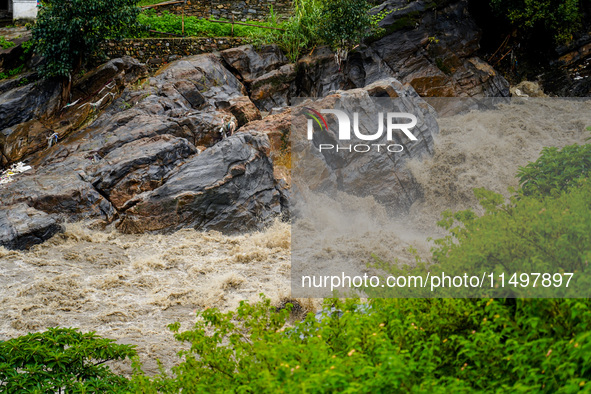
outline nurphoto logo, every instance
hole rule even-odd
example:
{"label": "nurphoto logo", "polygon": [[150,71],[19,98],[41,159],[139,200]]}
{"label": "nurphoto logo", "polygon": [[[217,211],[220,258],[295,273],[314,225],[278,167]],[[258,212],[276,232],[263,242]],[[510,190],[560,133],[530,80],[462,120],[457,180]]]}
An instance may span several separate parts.
{"label": "nurphoto logo", "polygon": [[[387,142],[394,141],[394,131],[401,131],[410,141],[417,141],[417,137],[410,130],[417,125],[417,119],[415,115],[409,113],[395,112],[389,112],[385,114],[382,112],[377,113],[377,130],[372,133],[365,133],[360,130],[359,112],[352,112],[352,123],[350,116],[345,111],[334,109],[322,109],[318,111],[308,107],[304,107],[305,115],[309,117],[307,120],[307,136],[308,140],[313,140],[315,123],[321,131],[328,132],[329,129],[328,124],[323,114],[331,114],[335,116],[338,124],[338,133],[336,133],[339,141],[351,141],[353,133],[354,138],[363,141],[371,141],[376,142],[382,140],[385,132]],[[372,150],[393,152],[392,153],[404,151],[404,145],[396,144],[375,143],[371,144],[364,143],[345,146],[327,143],[322,143],[318,145],[319,152],[332,150],[338,152],[343,151],[364,153]]]}

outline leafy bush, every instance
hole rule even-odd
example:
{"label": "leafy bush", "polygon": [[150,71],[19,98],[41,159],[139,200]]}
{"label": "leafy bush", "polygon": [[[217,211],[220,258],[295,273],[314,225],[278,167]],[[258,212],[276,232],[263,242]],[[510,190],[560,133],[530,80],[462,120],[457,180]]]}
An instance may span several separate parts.
{"label": "leafy bush", "polygon": [[318,31],[321,21],[322,0],[294,0],[293,5],[293,14],[289,19],[281,24],[283,31],[273,30],[269,30],[258,32],[251,34],[252,41],[256,44],[268,44],[275,43],[282,49],[290,61],[295,62],[305,49],[313,47],[322,44]]}
{"label": "leafy bush", "polygon": [[[544,148],[536,161],[520,168],[517,175],[522,185],[508,201],[500,194],[484,189],[475,189],[474,193],[486,213],[479,217],[471,210],[455,212],[445,211],[438,225],[449,232],[448,236],[434,240],[433,261],[429,264],[417,257],[417,265],[399,267],[397,262],[386,262],[375,256],[375,266],[395,276],[404,275],[420,276],[425,280],[429,272],[445,273],[452,276],[477,275],[496,273],[495,284],[499,284],[498,275],[505,273],[504,287],[489,290],[466,288],[438,289],[433,293],[429,287],[424,288],[364,289],[372,296],[406,297],[411,296],[439,297],[478,296],[486,294],[497,296],[530,297],[579,297],[587,295],[591,282],[591,271],[588,266],[591,259],[591,155],[591,144],[580,146],[575,144],[559,150],[555,148]],[[552,277],[552,282],[569,281],[568,285],[543,287],[540,277],[535,288],[534,281],[520,275],[538,272],[562,276]],[[510,278],[515,278],[519,286],[509,286]],[[563,273],[573,273],[571,280]]]}
{"label": "leafy bush", "polygon": [[520,167],[517,176],[518,176],[523,194],[527,196],[532,195],[544,196],[559,193],[564,190],[573,185],[580,179],[591,175],[591,144],[582,145],[582,146],[575,144],[559,150],[555,147],[548,147],[544,148],[541,155],[535,162],[527,164],[525,167]]}
{"label": "leafy bush", "polygon": [[[399,267],[396,262],[383,262],[377,255],[375,266],[395,276],[404,275],[421,276],[424,280],[430,272],[451,276],[476,275],[480,278],[485,273],[495,273],[495,284],[498,284],[498,275],[505,273],[504,287],[494,288],[487,284],[482,288],[436,288],[433,293],[429,286],[425,288],[369,288],[364,290],[372,297],[440,297],[481,296],[488,293],[492,296],[535,297],[586,297],[591,281],[589,263],[591,259],[591,181],[585,179],[580,181],[577,187],[573,187],[555,196],[530,196],[514,197],[507,203],[502,195],[483,189],[476,189],[475,193],[486,213],[479,217],[471,210],[455,212],[446,211],[438,224],[450,232],[448,236],[434,240],[433,261],[429,264],[419,260],[417,265]],[[524,286],[525,280],[518,279],[519,286],[510,286],[509,281],[515,273],[519,279],[522,273],[537,273],[559,274],[561,278],[552,278],[553,282],[564,281],[561,286],[542,286],[541,277],[536,288],[533,279]],[[566,288],[568,277],[561,273],[575,273]]]}
{"label": "leafy bush", "polygon": [[94,332],[81,333],[75,329],[65,328],[51,328],[44,332],[29,334],[0,343],[0,392],[11,393],[110,393],[122,391],[127,385],[128,380],[113,373],[103,363],[113,360],[122,360],[136,355],[134,346],[113,344],[113,340],[98,337]]}
{"label": "leafy bush", "polygon": [[71,0],[65,2],[61,0],[44,0],[38,14],[36,23],[32,26],[33,38],[36,52],[47,59],[40,67],[38,72],[45,77],[69,77],[72,72],[77,72],[84,57],[96,51],[99,45],[104,39],[122,37],[131,29],[136,26],[136,19],[140,9],[136,6],[137,0]]}
{"label": "leafy bush", "polygon": [[0,36],[0,48],[5,49],[11,48],[12,47],[16,45],[11,41],[5,40],[7,39],[3,36]]}
{"label": "leafy bush", "polygon": [[[548,294],[573,297],[584,296],[591,283],[588,264],[591,259],[591,182],[584,180],[579,187],[573,188],[555,197],[550,196],[541,199],[534,196],[517,199],[513,198],[509,203],[504,203],[504,199],[501,195],[482,189],[478,189],[474,192],[488,213],[479,218],[470,211],[463,211],[453,214],[446,212],[441,225],[451,231],[452,235],[435,241],[436,247],[432,253],[436,262],[444,272],[448,267],[456,272],[485,272],[506,273],[507,279],[514,274],[534,272],[547,273],[576,273],[568,287],[546,288],[539,286],[535,289],[530,286],[515,294],[519,296],[543,296]],[[452,227],[454,220],[458,224]]]}
{"label": "leafy bush", "polygon": [[583,14],[579,0],[538,0],[534,1],[530,0],[490,0],[491,5],[496,12],[506,17],[512,25],[518,28],[528,30],[538,26],[551,34],[557,42],[564,42],[572,39],[572,34],[581,28],[581,19]]}
{"label": "leafy bush", "polygon": [[290,327],[286,326],[287,311],[273,309],[266,298],[256,304],[242,303],[236,312],[222,313],[213,308],[199,313],[199,319],[193,329],[179,333],[179,324],[170,325],[177,339],[190,344],[192,349],[179,353],[183,360],[173,370],[172,375],[162,374],[151,378],[144,375],[138,365],[132,383],[132,391],[139,393],[216,392],[276,392],[293,393],[358,392],[375,393],[408,392],[442,393],[480,390],[504,392],[527,391],[564,392],[578,391],[591,377],[591,302],[587,300],[387,299],[373,299],[365,306],[357,300],[326,300],[325,307],[335,312],[319,321],[312,315]]}
{"label": "leafy bush", "polygon": [[367,0],[325,0],[321,15],[321,24],[319,28],[319,33],[324,42],[336,50],[350,51],[355,45],[360,44],[363,39],[373,34],[371,28],[373,20],[369,13],[371,6]]}

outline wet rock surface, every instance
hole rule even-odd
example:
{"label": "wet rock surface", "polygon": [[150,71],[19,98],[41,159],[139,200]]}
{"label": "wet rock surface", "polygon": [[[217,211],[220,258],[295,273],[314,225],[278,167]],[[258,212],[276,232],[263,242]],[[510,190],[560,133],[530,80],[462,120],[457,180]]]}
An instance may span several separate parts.
{"label": "wet rock surface", "polygon": [[287,59],[276,45],[266,45],[256,51],[251,44],[226,50],[221,52],[221,56],[228,66],[246,86],[250,93],[250,98],[260,110],[269,111],[273,108],[286,106],[290,104],[290,99],[295,93],[295,86],[296,74],[295,65],[289,64]]}
{"label": "wet rock surface", "polygon": [[50,80],[50,81],[37,82],[9,90],[0,95],[0,128],[2,136],[6,136],[11,134],[11,130],[7,128],[30,120],[34,118],[40,118],[49,114],[57,109],[61,88],[57,81]]}
{"label": "wet rock surface", "polygon": [[4,207],[0,208],[0,245],[8,249],[17,249],[22,250],[43,242],[59,232],[63,231],[62,226],[58,224],[54,217],[43,212],[30,207],[25,204],[19,204],[6,208]]}
{"label": "wet rock surface", "polygon": [[556,48],[556,59],[550,61],[547,71],[540,75],[540,80],[545,91],[553,95],[565,97],[583,97],[591,95],[591,34],[587,34],[577,40],[569,46],[560,47]]}
{"label": "wet rock surface", "polygon": [[387,12],[386,17],[379,23],[383,31],[380,37],[375,37],[349,54],[346,60],[339,67],[331,50],[322,47],[310,55],[302,58],[298,63],[298,94],[321,98],[333,90],[359,88],[384,78],[394,77],[404,83],[409,83],[420,95],[425,97],[446,96],[484,97],[509,96],[509,83],[487,63],[477,56],[481,34],[479,29],[468,12],[467,1],[446,2],[442,5],[422,0],[410,2],[399,0],[389,0],[374,8],[374,13]]}
{"label": "wet rock surface", "polygon": [[[191,56],[172,62],[148,77],[146,67],[130,57],[114,59],[74,82],[70,104],[54,114],[60,86],[42,87],[42,82],[21,87],[8,86],[0,95],[0,113],[12,115],[0,116],[0,167],[24,160],[34,168],[0,189],[0,199],[5,210],[15,209],[22,223],[30,218],[36,239],[49,235],[32,224],[84,220],[102,226],[113,224],[125,233],[168,232],[187,227],[235,232],[264,227],[278,216],[286,216],[292,178],[290,170],[290,124],[293,113],[288,107],[298,96],[325,97],[311,106],[331,106],[343,100],[353,102],[365,111],[375,110],[376,98],[397,98],[398,111],[419,113],[418,141],[403,141],[404,153],[369,155],[359,161],[329,153],[317,154],[294,145],[311,165],[303,171],[312,191],[339,190],[362,196],[374,196],[382,205],[407,210],[421,195],[422,191],[404,163],[410,158],[431,155],[436,126],[431,109],[419,96],[460,96],[475,97],[508,95],[508,83],[488,64],[476,56],[480,35],[463,1],[438,5],[421,0],[412,2],[389,0],[375,10],[389,12],[381,23],[384,33],[351,52],[346,60],[339,65],[332,50],[321,46],[291,65],[275,44],[256,49],[248,44],[213,54]],[[11,230],[4,244],[14,247],[35,243],[18,241],[20,232]],[[336,143],[336,136],[328,134],[313,143]],[[376,184],[388,185],[377,189]]]}
{"label": "wet rock surface", "polygon": [[409,3],[398,0],[392,0],[384,3],[376,8],[376,12],[386,11],[390,13],[379,23],[386,31],[385,36],[370,44],[365,51],[361,51],[362,57],[371,58],[375,63],[365,72],[365,80],[371,82],[379,72],[375,68],[391,73],[402,82],[411,84],[421,96],[509,96],[509,84],[490,65],[476,57],[481,33],[468,11],[467,1],[445,2],[440,7],[436,2],[418,1]]}
{"label": "wet rock surface", "polygon": [[114,219],[116,212],[111,203],[93,187],[91,183],[85,180],[83,171],[74,169],[71,162],[71,167],[52,166],[46,170],[32,171],[0,189],[0,199],[7,210],[12,204],[25,203],[29,206],[44,212],[57,215],[61,221],[76,221],[92,219],[101,219],[109,221]]}
{"label": "wet rock surface", "polygon": [[175,230],[186,227],[227,232],[234,232],[257,228],[282,212],[281,194],[277,187],[273,174],[273,166],[268,156],[270,149],[269,141],[264,134],[239,133],[226,139],[189,160],[185,165],[162,186],[151,192],[145,193],[128,203],[133,205],[125,213],[119,227],[122,231],[130,233],[160,230]]}
{"label": "wet rock surface", "polygon": [[116,209],[122,209],[125,203],[137,194],[155,189],[163,184],[177,166],[181,165],[184,159],[196,153],[196,148],[185,139],[165,134],[152,137],[143,138],[129,143],[112,151],[102,159],[100,164],[96,164],[96,171],[90,166],[89,171],[94,187],[107,197]]}
{"label": "wet rock surface", "polygon": [[57,81],[39,81],[6,92],[0,96],[0,123],[7,127],[0,131],[0,149],[5,159],[1,164],[5,165],[9,162],[15,162],[35,154],[65,138],[88,123],[117,97],[126,85],[134,83],[146,73],[146,68],[134,59],[128,57],[120,59],[115,59],[88,73],[72,87],[72,103],[63,108],[58,109],[61,87]]}
{"label": "wet rock surface", "polygon": [[266,45],[256,51],[252,45],[245,45],[239,47],[228,49],[221,52],[221,56],[228,66],[232,70],[240,77],[243,82],[249,84],[259,77],[280,67],[288,63],[287,59],[276,45]]}
{"label": "wet rock surface", "polygon": [[[223,140],[219,130],[231,123],[238,127],[261,118],[259,110],[246,95],[246,88],[222,63],[220,58],[210,53],[182,59],[169,65],[150,78],[142,78],[145,69],[134,61],[114,59],[79,82],[73,91],[73,103],[68,109],[83,113],[90,105],[81,98],[94,91],[94,100],[103,101],[86,113],[96,119],[76,127],[70,127],[48,146],[46,135],[54,130],[37,120],[19,124],[14,128],[26,129],[29,142],[25,151],[13,152],[15,144],[3,144],[2,151],[8,162],[25,157],[33,169],[0,189],[0,199],[7,209],[24,204],[41,212],[54,214],[57,221],[90,220],[93,224],[103,226],[114,222],[121,229],[128,232],[167,231],[185,227],[204,229],[217,229],[229,232],[258,228],[268,223],[285,210],[286,201],[273,175],[269,140],[263,132],[240,133]],[[189,204],[188,195],[196,196]]]}
{"label": "wet rock surface", "polygon": [[[355,136],[345,145],[332,130],[339,130],[329,122],[328,133],[315,133],[311,143],[303,138],[303,132],[292,136],[292,157],[297,158],[292,161],[293,169],[292,180],[298,187],[298,192],[305,194],[306,190],[333,195],[338,192],[344,192],[359,197],[373,196],[375,200],[389,209],[404,212],[422,196],[422,190],[406,165],[406,160],[431,156],[433,151],[433,137],[439,130],[432,108],[415,92],[394,79],[386,79],[362,88],[336,92],[316,102],[306,102],[302,104],[319,111],[323,108],[339,108],[348,113],[354,112],[372,114],[380,110],[384,112],[406,112],[414,114],[417,118],[418,124],[412,129],[417,141],[411,141],[403,136],[396,136],[394,141],[387,141],[385,133],[380,139],[370,142],[364,141]],[[365,153],[358,153],[342,150],[318,149],[321,144],[337,146],[364,144],[382,144],[382,150],[374,149]],[[361,119],[359,129],[364,130],[375,130],[375,125],[367,117]],[[390,143],[396,143],[403,147],[403,151],[390,152],[384,147]],[[301,117],[294,117],[294,129],[305,130]],[[397,99],[384,101],[385,96]]]}

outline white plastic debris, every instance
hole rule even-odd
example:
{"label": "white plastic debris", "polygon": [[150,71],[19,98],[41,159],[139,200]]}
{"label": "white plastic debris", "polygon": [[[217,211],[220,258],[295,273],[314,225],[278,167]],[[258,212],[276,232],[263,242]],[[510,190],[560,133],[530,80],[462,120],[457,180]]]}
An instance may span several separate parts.
{"label": "white plastic debris", "polygon": [[0,175],[0,185],[8,183],[14,181],[13,177],[18,174],[25,172],[32,169],[32,167],[21,162],[17,162],[19,163],[14,164],[8,169],[4,171]]}

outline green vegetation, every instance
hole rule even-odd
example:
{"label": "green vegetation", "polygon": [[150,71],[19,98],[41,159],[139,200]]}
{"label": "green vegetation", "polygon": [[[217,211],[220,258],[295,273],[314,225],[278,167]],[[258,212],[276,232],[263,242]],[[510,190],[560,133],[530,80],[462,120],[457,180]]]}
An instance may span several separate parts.
{"label": "green vegetation", "polygon": [[294,14],[280,26],[285,31],[265,31],[253,37],[254,43],[276,43],[291,61],[296,61],[299,56],[306,50],[325,44],[329,45],[335,50],[342,54],[341,58],[345,58],[348,51],[362,42],[364,38],[374,35],[378,31],[377,23],[386,15],[372,16],[367,13],[371,7],[367,0],[294,0]]}
{"label": "green vegetation", "polygon": [[[317,31],[319,24],[321,14],[322,4],[322,0],[294,0],[293,5],[293,15],[280,25],[283,31],[271,30],[262,31],[257,34],[253,34],[251,38],[255,44],[268,44],[275,43],[282,49],[290,61],[295,62],[305,49],[315,47],[321,43]],[[275,20],[271,16],[270,21]]]}
{"label": "green vegetation", "polygon": [[139,22],[148,29],[140,33],[140,37],[150,37],[156,33],[146,31],[150,29],[166,33],[172,33],[177,35],[218,37],[227,36],[250,37],[251,41],[256,44],[277,43],[291,61],[295,61],[305,51],[319,45],[328,44],[335,50],[346,53],[363,40],[377,32],[377,23],[386,15],[371,16],[368,12],[371,7],[366,0],[299,0],[295,0],[293,4],[293,15],[285,21],[279,22],[272,9],[266,22],[252,22],[257,25],[276,28],[267,29],[234,24],[233,29],[231,24],[222,24],[195,17],[184,17],[184,33],[182,27],[182,17],[165,12],[161,16],[156,15],[156,11],[151,9],[144,11],[138,18]]}
{"label": "green vegetation", "polygon": [[142,7],[143,6],[147,6],[162,3],[166,2],[168,0],[141,0],[138,2],[138,6]]}
{"label": "green vegetation", "polygon": [[[417,267],[402,267],[376,258],[376,265],[395,275],[418,275],[426,277],[427,272],[444,272],[450,276],[486,272],[505,273],[505,288],[491,290],[491,294],[527,297],[578,297],[586,295],[591,282],[588,265],[591,258],[591,182],[588,177],[591,160],[591,144],[568,146],[561,150],[546,147],[538,160],[520,169],[518,175],[522,186],[507,203],[502,195],[485,189],[475,189],[475,194],[485,211],[484,215],[479,217],[471,210],[455,212],[446,211],[438,224],[449,231],[450,235],[434,241],[433,260],[429,265],[419,259]],[[526,283],[526,277],[521,278],[521,273],[552,273],[551,283],[568,280],[564,273],[576,273],[567,287],[544,286],[540,277],[537,288],[533,286],[533,280]],[[470,289],[447,288],[430,294],[430,289],[423,289],[424,293],[418,293],[415,288],[412,294],[417,295],[442,297],[449,296],[473,295]],[[396,288],[396,292],[368,289],[372,296],[410,296],[409,289]],[[508,282],[515,272],[519,285],[509,287]]]}
{"label": "green vegetation", "polygon": [[93,333],[81,333],[75,329],[65,328],[52,328],[44,332],[30,334],[6,341],[0,341],[0,392],[11,393],[97,393],[112,392],[114,387],[123,389],[127,384],[127,379],[113,373],[104,363],[113,360],[121,360],[135,356],[134,346],[114,344],[112,340],[99,337]]}
{"label": "green vegetation", "polygon": [[[71,340],[67,329],[53,329],[43,334],[30,334],[2,344],[5,355],[15,349],[19,361],[0,362],[1,377],[11,385],[0,388],[14,393],[22,386],[30,393],[56,391],[58,387],[72,388],[72,392],[122,392],[145,393],[212,392],[283,392],[287,393],[362,392],[372,393],[409,392],[440,393],[482,390],[500,392],[572,392],[587,388],[591,376],[591,301],[571,299],[373,299],[364,305],[354,298],[343,302],[332,298],[325,301],[325,310],[336,311],[318,321],[312,313],[303,321],[288,325],[289,307],[279,311],[265,298],[255,304],[242,302],[236,311],[225,313],[210,309],[198,313],[198,320],[193,328],[181,333],[178,322],[170,326],[177,340],[190,344],[190,349],[179,351],[180,361],[169,374],[164,371],[153,377],[146,376],[139,361],[134,362],[134,375],[130,382],[114,375],[100,361],[107,359],[122,359],[133,355],[132,349],[94,336],[80,342]],[[46,352],[47,346],[59,349]],[[48,338],[46,344],[38,338]]]}
{"label": "green vegetation", "polygon": [[3,36],[0,36],[0,48],[5,49],[7,49],[15,46],[15,44],[11,41],[5,40],[7,39]]}
{"label": "green vegetation", "polygon": [[581,0],[490,0],[490,4],[497,13],[506,17],[511,24],[515,27],[527,31],[535,27],[539,27],[551,34],[558,43],[566,42],[572,39],[572,35],[581,28],[582,9]]}
{"label": "green vegetation", "polygon": [[22,64],[21,65],[13,69],[7,71],[7,73],[3,72],[0,72],[0,80],[7,79],[19,74],[24,71],[25,66],[26,65]]}
{"label": "green vegetation", "polygon": [[182,360],[173,370],[172,376],[164,373],[152,378],[142,375],[138,365],[132,384],[135,393],[222,392],[280,392],[291,393],[358,392],[375,393],[408,392],[441,393],[480,390],[505,392],[526,391],[569,392],[579,390],[591,377],[591,333],[591,302],[574,300],[375,299],[364,305],[357,300],[340,301],[336,299],[326,300],[326,308],[341,311],[319,321],[312,315],[290,327],[285,327],[288,312],[271,307],[267,299],[253,305],[243,302],[236,312],[222,313],[214,309],[203,311],[193,329],[180,332],[178,324],[170,325],[177,339],[191,345],[190,350],[180,352]]}
{"label": "green vegetation", "polygon": [[[231,24],[211,22],[207,20],[192,16],[184,18],[184,35],[189,36],[216,37],[234,36],[241,37],[245,37],[262,31],[263,29],[255,27],[234,24],[233,33]],[[139,15],[138,20],[142,25],[149,29],[167,33],[172,33],[178,35],[183,35],[182,28],[182,16],[165,12],[160,16],[156,15],[155,10],[147,10]],[[150,37],[155,34],[145,30],[140,33],[140,37]],[[271,26],[271,23],[259,22],[253,22],[253,24],[264,26]]]}
{"label": "green vegetation", "polygon": [[591,175],[591,144],[582,145],[582,146],[576,144],[563,148],[561,151],[554,147],[548,147],[544,148],[540,157],[538,160],[519,169],[518,175],[523,193],[526,196],[532,195],[545,196],[554,194],[558,194],[581,180]]}
{"label": "green vegetation", "polygon": [[350,51],[355,46],[361,43],[363,39],[372,35],[371,25],[373,21],[369,13],[372,6],[365,0],[325,0],[320,16],[320,20],[321,26],[318,30],[319,35],[322,40],[336,50]]}
{"label": "green vegetation", "polygon": [[[155,376],[146,376],[138,359],[134,358],[134,375],[130,381],[113,375],[101,362],[106,359],[120,360],[135,355],[132,348],[71,330],[53,329],[43,334],[31,334],[0,344],[0,381],[23,384],[35,379],[41,391],[87,383],[86,392],[93,392],[95,383],[105,392],[160,393],[198,392],[283,392],[287,393],[362,392],[372,393],[411,392],[436,393],[487,391],[492,392],[548,392],[567,393],[588,390],[591,373],[591,299],[448,298],[370,299],[365,304],[356,299],[326,299],[324,305],[325,314],[322,320],[310,313],[304,320],[289,324],[291,304],[277,309],[264,296],[257,304],[242,302],[235,312],[222,313],[216,309],[206,309],[197,313],[197,321],[193,328],[183,331],[177,322],[169,326],[178,341],[185,343],[179,354],[179,362],[169,373],[163,369]],[[544,149],[539,159],[519,170],[521,187],[508,203],[501,195],[482,189],[475,190],[486,213],[479,217],[469,210],[454,213],[446,212],[440,224],[452,234],[435,242],[433,262],[450,274],[472,270],[515,270],[521,267],[538,269],[543,272],[575,271],[584,273],[591,258],[591,183],[588,177],[589,145],[574,145],[561,149]],[[589,287],[583,275],[577,285]],[[59,383],[44,383],[59,378]],[[79,372],[83,365],[91,369]],[[394,266],[383,266],[395,272]]]}
{"label": "green vegetation", "polygon": [[40,74],[46,77],[68,77],[79,70],[83,58],[95,52],[101,42],[107,38],[123,37],[128,31],[136,26],[136,19],[140,9],[136,7],[137,0],[73,0],[66,2],[59,0],[45,0],[39,12],[37,20],[32,28],[35,51],[47,59],[39,68]]}

